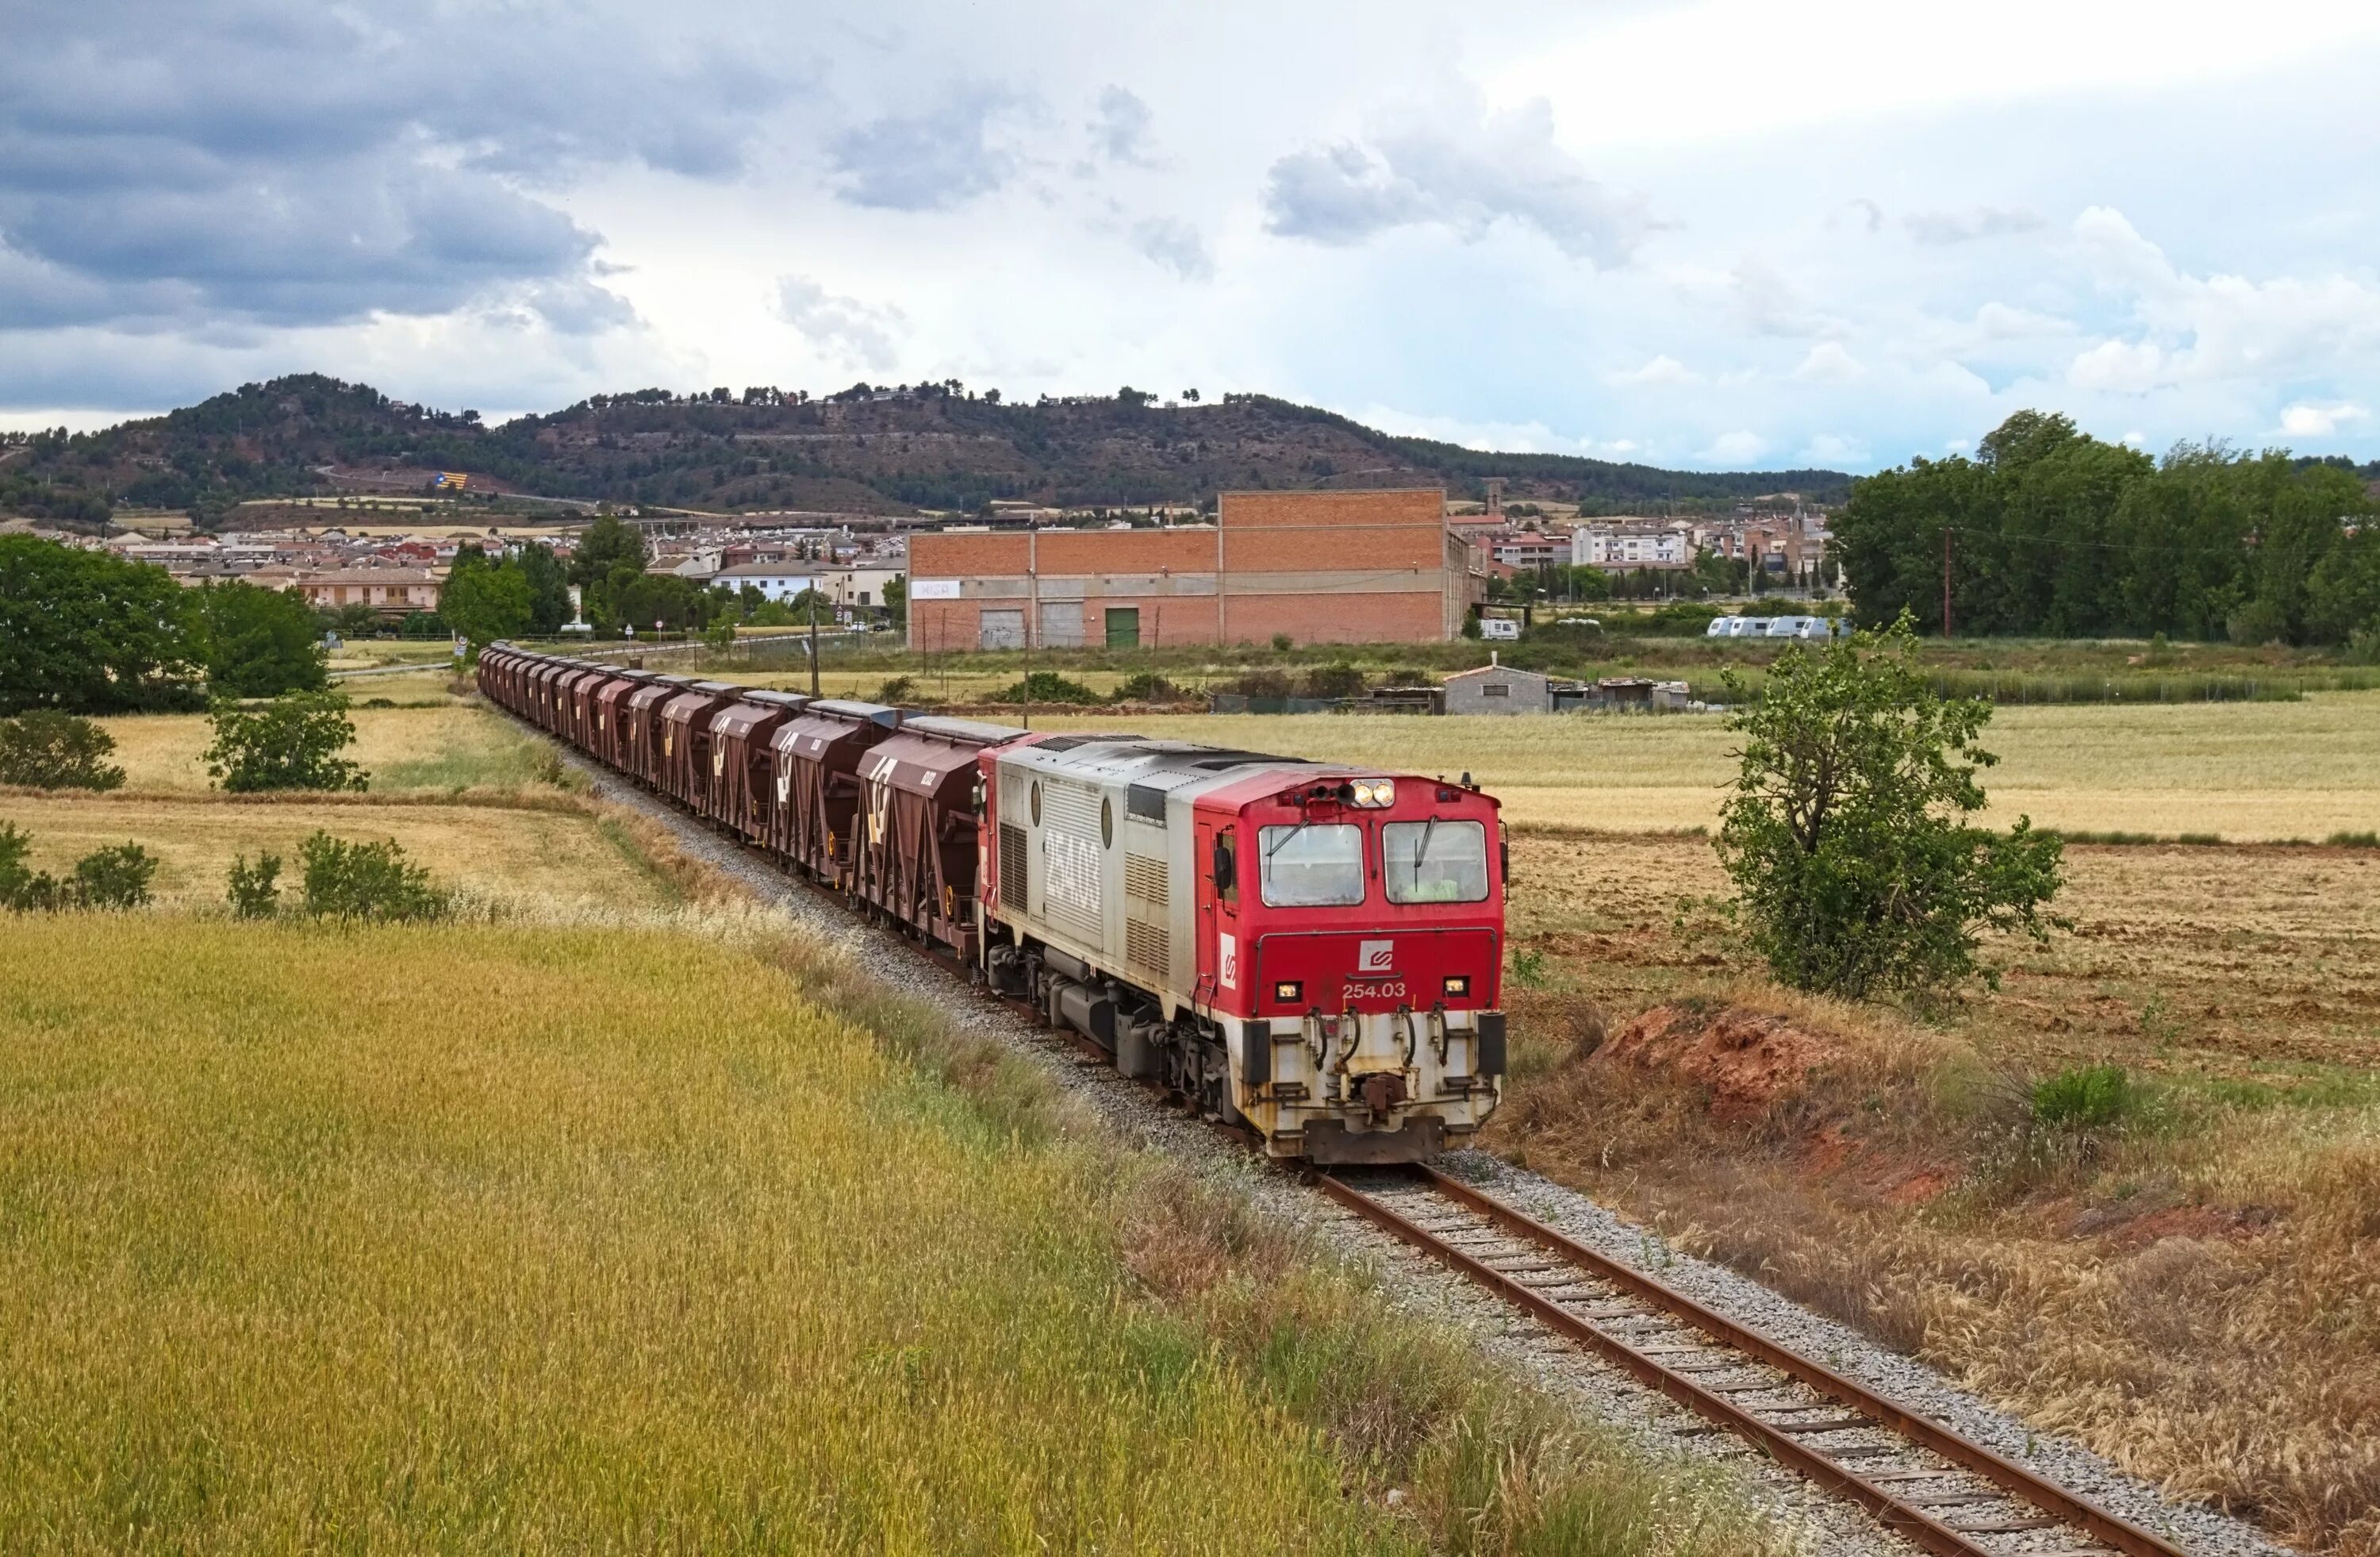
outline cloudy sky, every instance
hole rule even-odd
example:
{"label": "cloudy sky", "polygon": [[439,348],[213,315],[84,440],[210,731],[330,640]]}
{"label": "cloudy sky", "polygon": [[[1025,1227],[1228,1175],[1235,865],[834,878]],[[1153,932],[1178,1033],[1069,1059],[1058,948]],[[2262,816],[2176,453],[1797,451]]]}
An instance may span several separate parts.
{"label": "cloudy sky", "polygon": [[285,371],[323,371],[448,408],[547,409],[601,390],[959,379],[1014,395],[1142,389],[1263,390],[1458,442],[1728,468],[1815,463],[1863,469],[1966,445],[2015,407],[2043,406],[2158,450],[2183,437],[2380,456],[2380,6],[2068,0],[1712,0],[1679,5],[1321,3],[868,5],[622,0],[18,0],[0,63],[0,426],[96,425]]}

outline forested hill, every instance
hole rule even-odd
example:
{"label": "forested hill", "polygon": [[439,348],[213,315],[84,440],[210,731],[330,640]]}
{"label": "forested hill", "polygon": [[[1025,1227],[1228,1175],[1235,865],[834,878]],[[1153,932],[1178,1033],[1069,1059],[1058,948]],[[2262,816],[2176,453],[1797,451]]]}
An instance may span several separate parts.
{"label": "forested hill", "polygon": [[474,411],[437,412],[316,374],[248,385],[166,416],[71,438],[44,437],[0,460],[0,513],[97,523],[114,505],[193,509],[205,523],[243,499],[348,491],[360,472],[384,470],[392,486],[441,469],[470,472],[475,486],[563,497],[714,509],[974,510],[991,499],[1115,505],[1205,500],[1224,489],[1442,483],[1457,497],[1482,495],[1486,476],[1506,477],[1508,500],[1580,503],[1588,512],[1617,512],[1656,504],[1717,505],[1785,491],[1827,503],[1846,497],[1851,478],[1835,470],[1693,473],[1564,456],[1488,453],[1381,432],[1333,413],[1255,395],[1169,408],[1138,393],[1012,405],[946,383],[884,392],[859,386],[825,397],[766,387],[686,396],[656,390],[595,397],[563,410],[489,428]]}

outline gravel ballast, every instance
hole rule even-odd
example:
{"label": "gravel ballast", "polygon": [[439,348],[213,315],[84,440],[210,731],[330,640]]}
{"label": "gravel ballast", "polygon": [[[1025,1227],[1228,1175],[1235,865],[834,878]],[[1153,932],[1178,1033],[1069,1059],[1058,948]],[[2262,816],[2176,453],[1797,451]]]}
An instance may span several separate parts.
{"label": "gravel ballast", "polygon": [[[895,934],[866,924],[739,844],[723,838],[620,777],[565,751],[596,797],[668,825],[685,853],[761,895],[809,933],[896,991],[936,1006],[968,1032],[996,1040],[1032,1062],[1126,1140],[1160,1151],[1247,1195],[1259,1208],[1308,1232],[1325,1247],[1366,1268],[1388,1302],[1418,1318],[1452,1326],[1587,1417],[1622,1429],[1657,1454],[1725,1465],[1734,1470],[1755,1505],[1800,1536],[1807,1551],[1863,1557],[1917,1549],[1725,1433],[1682,1434],[1698,1420],[1463,1279],[1340,1208],[1314,1188],[1083,1054],[1078,1046],[951,973]],[[2252,1526],[2212,1510],[2166,1502],[2155,1489],[2071,1441],[2036,1431],[1915,1360],[1888,1349],[1725,1267],[1695,1259],[1585,1196],[1475,1150],[1450,1154],[1439,1166],[1560,1231],[1989,1448],[2200,1557],[2289,1557]],[[2011,1555],[2071,1548],[2072,1539],[2004,1537],[1994,1547]]]}

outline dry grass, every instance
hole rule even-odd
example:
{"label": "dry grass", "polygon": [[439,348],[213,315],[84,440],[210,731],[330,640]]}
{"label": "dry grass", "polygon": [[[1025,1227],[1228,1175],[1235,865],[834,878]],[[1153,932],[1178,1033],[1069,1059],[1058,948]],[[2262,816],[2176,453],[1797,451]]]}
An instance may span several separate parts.
{"label": "dry grass", "polygon": [[[454,702],[441,706],[350,710],[358,738],[345,755],[366,767],[375,793],[518,791],[545,782],[548,749],[531,736],[481,708]],[[118,744],[112,760],[126,769],[128,789],[141,792],[202,792],[210,788],[203,756],[213,736],[204,715],[139,715],[101,720]],[[358,701],[370,693],[350,688]]]}
{"label": "dry grass", "polygon": [[808,953],[781,969],[733,943],[682,933],[476,927],[330,931],[152,915],[6,920],[0,967],[0,1547],[282,1548],[331,1545],[515,1551],[638,1548],[913,1551],[1553,1551],[1706,1557],[1770,1546],[1714,1489],[1559,1431],[1459,1348],[1418,1338],[1362,1292],[1235,1232],[1234,1213],[927,1079],[822,1003],[851,1008]]}
{"label": "dry grass", "polygon": [[[1985,743],[2004,759],[1989,781],[1997,816],[2032,815],[2037,824],[2077,831],[2211,833],[2236,840],[2313,838],[2380,825],[2380,694],[2338,693],[2291,703],[2016,707],[1998,711]],[[1348,715],[1149,716],[1066,712],[1036,714],[1037,726],[1118,729],[1436,774],[1468,771],[1502,802],[1515,823],[1631,831],[1714,824],[1735,739],[1718,717],[1426,718]]]}
{"label": "dry grass", "polygon": [[[2380,1550],[2380,853],[2348,849],[2072,847],[2071,934],[2043,952],[2019,946],[2003,988],[1920,1016],[1789,996],[1732,958],[1726,944],[1679,933],[1676,899],[1723,885],[1706,843],[1690,838],[1524,834],[1516,843],[1515,944],[1544,958],[1536,985],[1513,984],[1516,1088],[1492,1130],[1497,1145],[1936,1362],[2046,1426],[2067,1429],[2178,1492],[2226,1502],[2319,1550],[2365,1557]],[[1682,1004],[1783,1012],[1830,1051],[1815,1079],[1747,1119],[1720,1124],[1708,1088],[1578,1053],[1648,1005]],[[2106,1062],[2150,1077],[2150,1103],[2116,1127],[2062,1133],[2029,1125],[2026,1078]]]}
{"label": "dry grass", "polygon": [[485,903],[537,912],[630,911],[663,905],[671,898],[602,829],[597,819],[581,811],[434,804],[401,805],[288,800],[272,804],[241,804],[143,797],[63,798],[18,794],[0,798],[0,816],[33,834],[35,867],[55,871],[93,848],[135,841],[161,859],[153,890],[164,902],[184,906],[220,903],[234,857],[278,852],[293,872],[298,843],[318,829],[354,839],[393,838],[439,880]]}

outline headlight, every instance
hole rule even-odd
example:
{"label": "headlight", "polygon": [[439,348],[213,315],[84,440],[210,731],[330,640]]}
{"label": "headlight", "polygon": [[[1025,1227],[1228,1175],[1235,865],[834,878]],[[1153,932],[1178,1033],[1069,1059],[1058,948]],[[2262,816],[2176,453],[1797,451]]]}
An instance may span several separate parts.
{"label": "headlight", "polygon": [[1359,807],[1384,808],[1392,805],[1394,798],[1394,785],[1390,780],[1359,781],[1354,785],[1354,803]]}
{"label": "headlight", "polygon": [[1443,981],[1443,991],[1446,996],[1452,998],[1467,997],[1470,992],[1470,979],[1466,976],[1447,976]]}
{"label": "headlight", "polygon": [[1302,997],[1302,983],[1298,981],[1284,980],[1276,982],[1273,989],[1273,994],[1276,1001],[1284,1004],[1295,1004]]}

